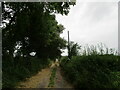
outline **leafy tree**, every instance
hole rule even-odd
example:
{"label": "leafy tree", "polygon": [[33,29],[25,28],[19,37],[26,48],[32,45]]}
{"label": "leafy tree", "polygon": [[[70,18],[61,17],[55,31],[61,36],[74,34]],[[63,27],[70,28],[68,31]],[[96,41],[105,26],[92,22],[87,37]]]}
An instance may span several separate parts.
{"label": "leafy tree", "polygon": [[[70,5],[74,5],[74,3],[63,2],[57,3],[52,3],[44,2],[46,3],[41,2],[37,3],[27,3],[23,2],[17,3],[9,3],[6,2],[2,3],[2,22],[4,26],[2,30],[2,45],[3,73],[3,87],[11,87],[15,86],[16,82],[25,78],[33,74],[48,64],[48,58],[53,59],[61,56],[61,49],[66,47],[66,42],[62,37],[61,39],[60,35],[64,29],[64,26],[60,24],[60,26],[56,20],[55,15],[55,13],[66,15],[69,13]],[[30,54],[31,52],[35,52],[36,54],[33,58]]]}
{"label": "leafy tree", "polygon": [[[62,41],[64,42],[66,41],[61,39],[59,35],[63,31],[64,27],[62,25],[58,25],[57,21],[55,19],[55,15],[51,13],[58,13],[67,15],[69,11],[70,8],[69,5],[74,5],[74,3],[60,2],[62,3],[49,3],[45,2],[47,3],[4,3],[2,4],[3,8],[3,20],[9,20],[9,22],[10,23],[6,24],[6,28],[3,31],[3,53],[7,51],[12,54],[14,53],[14,49],[17,44],[20,44],[21,46],[20,50],[19,50],[23,55],[24,56],[29,55],[30,52],[37,52],[36,56],[37,55],[39,57],[50,57],[51,52],[47,52],[52,50],[51,46],[53,49],[52,53],[58,53],[60,57],[60,49],[65,46],[65,43],[62,43]],[[57,41],[58,43],[53,43]],[[58,42],[58,39],[59,40],[61,41]],[[51,54],[53,55],[55,54]],[[8,41],[10,42],[7,42]]]}
{"label": "leafy tree", "polygon": [[72,56],[77,56],[79,53],[79,49],[82,47],[80,46],[76,43],[72,42],[70,42],[69,45],[70,52],[69,53],[69,58],[71,59]]}

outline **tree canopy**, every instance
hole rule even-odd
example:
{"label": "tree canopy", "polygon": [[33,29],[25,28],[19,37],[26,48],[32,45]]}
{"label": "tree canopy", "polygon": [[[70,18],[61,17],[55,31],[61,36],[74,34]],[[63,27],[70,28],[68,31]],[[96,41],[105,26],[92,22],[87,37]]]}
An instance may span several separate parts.
{"label": "tree canopy", "polygon": [[[29,56],[31,52],[36,52],[36,56],[42,58],[55,58],[60,56],[61,55],[61,51],[60,49],[64,48],[66,46],[66,42],[62,37],[61,39],[60,35],[64,29],[64,26],[60,24],[60,26],[56,20],[55,15],[55,13],[60,13],[58,14],[66,15],[69,13],[70,5],[74,5],[76,3],[66,2],[55,3],[49,2],[42,2],[32,3],[21,2],[17,3],[2,3],[2,8],[3,6],[2,12],[3,18],[2,16],[3,22],[6,26],[3,29],[2,35],[3,37],[3,55],[7,55],[8,54],[12,56],[15,52],[16,49],[16,55],[19,55],[24,57]],[[7,20],[9,23],[4,22]]]}

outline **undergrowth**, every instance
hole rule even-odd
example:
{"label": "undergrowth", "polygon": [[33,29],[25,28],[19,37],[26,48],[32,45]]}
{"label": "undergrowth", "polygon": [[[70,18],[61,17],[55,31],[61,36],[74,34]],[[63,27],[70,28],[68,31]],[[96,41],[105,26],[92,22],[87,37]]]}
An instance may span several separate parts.
{"label": "undergrowth", "polygon": [[114,55],[113,52],[109,54],[107,53],[102,53],[104,52],[101,48],[101,53],[98,53],[96,50],[92,49],[91,48],[91,52],[89,48],[89,50],[88,54],[86,54],[87,50],[84,54],[77,56],[73,56],[69,61],[68,57],[62,57],[61,60],[61,67],[64,73],[65,78],[72,84],[73,84],[75,88],[87,88],[89,90],[89,89],[98,88],[113,88],[120,89],[120,56]]}
{"label": "undergrowth", "polygon": [[3,65],[2,63],[3,67],[3,70],[2,75],[3,73],[2,77],[3,75],[2,80],[2,88],[13,88],[17,86],[18,84],[18,82],[26,80],[26,78],[28,78],[32,76],[33,75],[34,75],[43,68],[47,67],[49,63],[50,60],[39,59],[36,57],[37,58],[33,57],[25,57],[27,58],[19,57],[12,58],[8,56],[7,57],[3,57],[4,59],[3,63],[2,61]]}

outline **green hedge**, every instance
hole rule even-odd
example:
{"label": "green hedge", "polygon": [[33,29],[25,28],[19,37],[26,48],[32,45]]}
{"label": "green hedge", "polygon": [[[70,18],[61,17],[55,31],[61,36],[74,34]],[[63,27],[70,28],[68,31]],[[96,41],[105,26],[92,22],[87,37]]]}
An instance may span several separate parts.
{"label": "green hedge", "polygon": [[65,62],[67,61],[67,57],[63,58],[62,57],[61,64],[62,68],[65,74],[64,74],[67,80],[71,82],[76,88],[120,88],[120,57],[112,55],[91,55],[87,56],[78,56],[72,57],[72,59],[66,63]]}

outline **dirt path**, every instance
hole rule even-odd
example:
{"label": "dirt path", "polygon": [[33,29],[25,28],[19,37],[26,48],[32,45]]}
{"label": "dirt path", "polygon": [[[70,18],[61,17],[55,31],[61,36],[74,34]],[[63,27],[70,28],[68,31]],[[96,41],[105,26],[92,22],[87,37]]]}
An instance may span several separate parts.
{"label": "dirt path", "polygon": [[61,74],[61,70],[60,67],[57,67],[57,69],[55,81],[55,88],[73,88],[73,86],[68,83],[63,77]]}
{"label": "dirt path", "polygon": [[41,71],[36,75],[29,78],[25,81],[24,82],[20,82],[20,85],[16,88],[46,88],[49,82],[49,78],[51,73],[50,70],[50,68],[45,68],[47,69],[42,69],[42,71]]}
{"label": "dirt path", "polygon": [[16,88],[48,88],[49,82],[50,82],[51,70],[54,66],[55,67],[57,68],[56,72],[55,81],[54,79],[55,83],[53,88],[74,88],[69,84],[67,84],[69,83],[65,81],[61,74],[60,67],[59,66],[59,62],[56,62],[52,64],[50,68],[42,69],[42,71],[41,71],[37,74],[27,79],[26,81],[20,82],[19,86]]}

